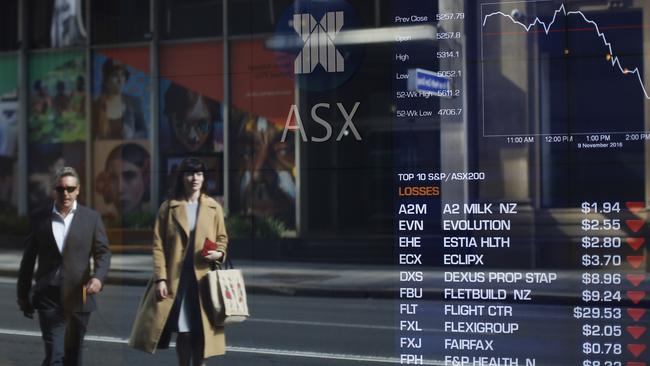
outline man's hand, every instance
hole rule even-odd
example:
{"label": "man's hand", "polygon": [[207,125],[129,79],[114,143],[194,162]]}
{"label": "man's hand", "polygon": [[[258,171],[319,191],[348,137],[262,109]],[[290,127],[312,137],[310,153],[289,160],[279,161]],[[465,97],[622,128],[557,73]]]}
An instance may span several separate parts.
{"label": "man's hand", "polygon": [[17,302],[21,311],[23,312],[24,316],[30,319],[33,319],[34,309],[29,299],[25,298],[19,298],[18,297]]}
{"label": "man's hand", "polygon": [[88,282],[85,287],[86,289],[86,293],[89,295],[94,294],[100,292],[102,288],[102,284],[100,280],[96,278],[91,278]]}

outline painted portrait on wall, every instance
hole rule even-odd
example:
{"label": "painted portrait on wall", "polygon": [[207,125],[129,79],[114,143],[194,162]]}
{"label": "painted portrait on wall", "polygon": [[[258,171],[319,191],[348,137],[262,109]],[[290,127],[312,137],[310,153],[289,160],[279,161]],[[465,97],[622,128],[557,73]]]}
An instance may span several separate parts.
{"label": "painted portrait on wall", "polygon": [[202,152],[215,152],[223,150],[223,122],[221,104],[209,97],[175,83],[162,79],[161,84],[162,93],[161,98],[162,121],[160,131],[161,150],[168,152],[187,152],[191,153]]}
{"label": "painted portrait on wall", "polygon": [[290,138],[282,142],[283,125],[272,123],[264,117],[241,112],[233,111],[232,116],[234,123],[232,133],[233,142],[232,146],[233,166],[235,173],[231,177],[232,181],[231,188],[235,199],[231,200],[233,212],[246,215],[275,218],[281,221],[289,228],[295,227],[296,184],[295,145],[293,139],[293,133],[289,133]]}
{"label": "painted portrait on wall", "polygon": [[85,102],[87,95],[85,88],[85,58],[82,52],[64,52],[60,53],[34,55],[29,61],[30,80],[29,131],[29,141],[37,143],[64,143],[82,141],[86,140],[86,123]]}
{"label": "painted portrait on wall", "polygon": [[208,43],[162,45],[160,49],[160,114],[159,131],[161,151],[179,155],[188,154],[218,152],[223,151],[223,117],[221,100],[223,100],[223,56],[221,44]]}
{"label": "painted portrait on wall", "polygon": [[114,141],[96,141],[95,146],[94,179],[94,207],[115,226],[129,227],[137,221],[140,215],[150,213],[150,154],[147,140],[140,140],[124,142],[112,140]]}
{"label": "painted portrait on wall", "polygon": [[93,131],[95,139],[108,140],[115,140],[146,139],[149,135],[149,77],[143,72],[117,58],[109,57],[97,52],[93,58],[93,96],[92,111]]}

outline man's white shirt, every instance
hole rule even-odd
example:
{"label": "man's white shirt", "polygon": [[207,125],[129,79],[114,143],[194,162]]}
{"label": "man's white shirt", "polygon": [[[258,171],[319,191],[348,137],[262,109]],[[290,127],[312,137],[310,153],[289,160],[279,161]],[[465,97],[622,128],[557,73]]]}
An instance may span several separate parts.
{"label": "man's white shirt", "polygon": [[57,245],[61,254],[63,252],[66,238],[69,231],[70,225],[72,221],[77,208],[77,201],[75,200],[73,204],[72,208],[64,219],[61,214],[57,209],[55,204],[53,205],[52,214],[52,231]]}

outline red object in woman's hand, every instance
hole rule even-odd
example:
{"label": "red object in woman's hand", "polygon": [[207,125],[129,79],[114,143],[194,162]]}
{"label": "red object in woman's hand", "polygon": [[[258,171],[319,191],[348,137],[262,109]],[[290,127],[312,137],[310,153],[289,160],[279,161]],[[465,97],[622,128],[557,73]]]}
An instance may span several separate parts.
{"label": "red object in woman's hand", "polygon": [[216,251],[217,249],[217,244],[207,238],[206,238],[204,242],[202,252],[201,250],[201,255],[204,256],[204,257],[209,255],[208,251]]}

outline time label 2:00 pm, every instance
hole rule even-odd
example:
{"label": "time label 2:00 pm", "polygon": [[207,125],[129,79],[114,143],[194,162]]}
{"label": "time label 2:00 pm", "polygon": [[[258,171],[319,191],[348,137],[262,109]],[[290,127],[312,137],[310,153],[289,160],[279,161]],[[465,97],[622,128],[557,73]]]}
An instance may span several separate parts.
{"label": "time label 2:00 pm", "polygon": [[630,134],[626,134],[625,136],[625,140],[628,141],[649,141],[650,139],[650,133],[634,133]]}

